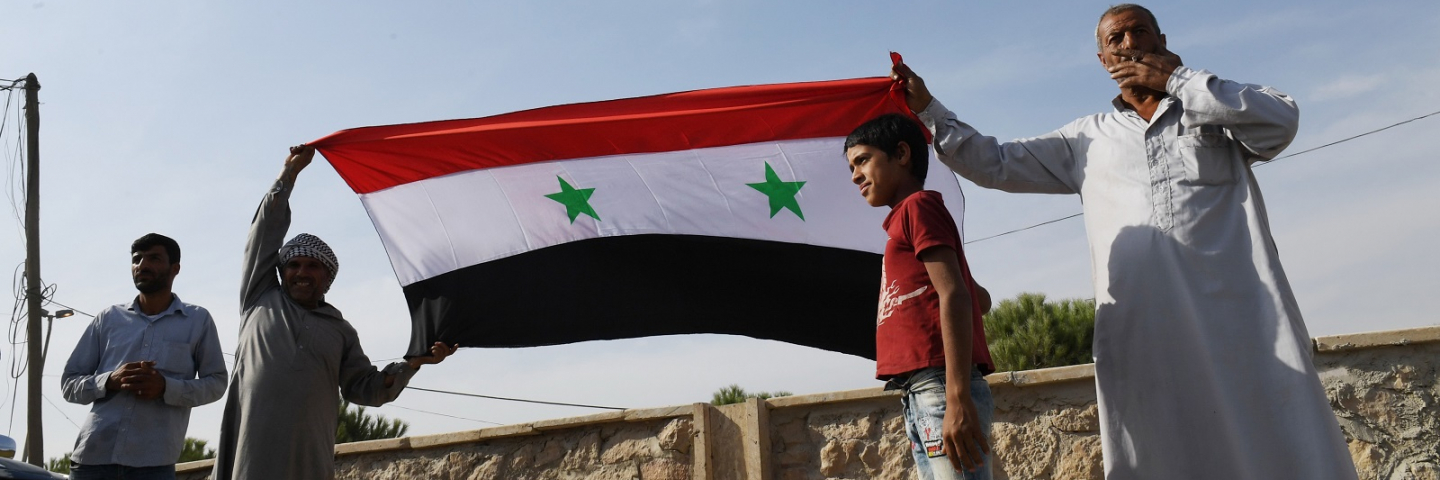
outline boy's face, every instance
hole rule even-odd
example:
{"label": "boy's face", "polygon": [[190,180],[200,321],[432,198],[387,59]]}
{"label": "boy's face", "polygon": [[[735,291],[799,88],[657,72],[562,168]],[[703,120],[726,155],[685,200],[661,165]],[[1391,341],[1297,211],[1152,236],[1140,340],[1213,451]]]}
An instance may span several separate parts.
{"label": "boy's face", "polygon": [[852,182],[859,186],[861,196],[865,198],[868,204],[876,207],[884,205],[893,207],[897,200],[896,193],[904,182],[910,177],[909,152],[908,145],[902,142],[899,145],[895,156],[889,155],[881,149],[866,145],[856,145],[845,152],[848,165],[852,173]]}

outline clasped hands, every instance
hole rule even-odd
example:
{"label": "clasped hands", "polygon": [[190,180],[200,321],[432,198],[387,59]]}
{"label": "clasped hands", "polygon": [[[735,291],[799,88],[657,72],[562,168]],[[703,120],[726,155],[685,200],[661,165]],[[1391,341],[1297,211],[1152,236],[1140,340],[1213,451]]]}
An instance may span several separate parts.
{"label": "clasped hands", "polygon": [[105,386],[107,391],[124,391],[134,393],[137,398],[144,400],[159,398],[164,394],[166,387],[166,382],[163,376],[156,370],[154,361],[138,361],[123,364],[109,375]]}

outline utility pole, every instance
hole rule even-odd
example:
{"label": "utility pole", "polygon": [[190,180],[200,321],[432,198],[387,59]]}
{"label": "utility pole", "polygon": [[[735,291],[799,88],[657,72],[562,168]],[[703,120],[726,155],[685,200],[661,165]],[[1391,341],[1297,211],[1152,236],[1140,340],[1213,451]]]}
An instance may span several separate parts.
{"label": "utility pole", "polygon": [[25,80],[25,106],[27,131],[28,173],[26,188],[26,215],[25,220],[27,247],[26,264],[26,291],[28,318],[27,329],[28,362],[27,413],[28,423],[25,450],[25,460],[30,464],[44,468],[45,460],[43,453],[43,430],[40,407],[44,362],[41,350],[41,314],[42,288],[40,274],[39,231],[39,129],[38,94],[40,86],[34,73],[30,73]]}

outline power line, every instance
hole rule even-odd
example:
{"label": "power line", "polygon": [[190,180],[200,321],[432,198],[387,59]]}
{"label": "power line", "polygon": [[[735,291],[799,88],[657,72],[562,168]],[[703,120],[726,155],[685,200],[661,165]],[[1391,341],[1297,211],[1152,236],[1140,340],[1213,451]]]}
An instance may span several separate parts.
{"label": "power line", "polygon": [[71,310],[75,313],[83,315],[94,318],[95,316],[70,306],[64,304],[51,298],[52,299],[48,299],[50,303]]}
{"label": "power line", "polygon": [[1377,129],[1332,142],[1302,151],[1261,162],[1255,167],[1266,165],[1282,159],[1289,158],[1356,139],[1386,130],[1432,116],[1440,114],[1440,111],[1434,112],[1399,122]]}
{"label": "power line", "polygon": [[63,410],[58,407],[55,403],[42,393],[41,395],[45,400],[48,403],[70,423],[78,430],[80,427],[71,419],[65,414]]}
{"label": "power line", "polygon": [[[1256,163],[1253,168],[1258,168],[1276,161],[1297,156],[1353,140],[1436,115],[1440,115],[1440,110],[1405,120],[1383,127],[1322,145],[1291,154]],[[962,242],[967,245],[993,239],[1070,219],[1084,215],[1083,212],[1051,220],[971,241]]]}
{"label": "power line", "polygon": [[422,413],[458,419],[481,423],[483,423],[500,426],[505,424],[484,420],[461,417],[442,413],[428,411],[406,407],[394,404],[393,402],[385,405],[386,406]]}
{"label": "power line", "polygon": [[1022,228],[1013,230],[971,241],[963,242],[966,245],[983,241],[1035,228],[1046,225],[1081,216],[1083,212],[1059,218]]}
{"label": "power line", "polygon": [[518,402],[540,404],[589,408],[615,410],[625,410],[627,408],[590,405],[523,399],[511,398],[468,393],[429,389],[411,386],[408,386],[404,388],[436,393],[498,400]]}
{"label": "power line", "polygon": [[[495,400],[553,405],[618,410],[625,410],[625,408],[600,406],[536,400],[492,396],[476,394],[429,389],[410,386],[405,387],[405,388],[429,392],[489,399]],[[392,359],[378,360],[373,361],[370,363],[378,363],[403,359],[403,357],[397,357]],[[235,357],[232,353],[222,351],[223,355]],[[482,420],[473,420],[486,423],[495,423]],[[425,413],[435,413],[433,412],[422,412]],[[497,426],[502,424],[496,423]]]}

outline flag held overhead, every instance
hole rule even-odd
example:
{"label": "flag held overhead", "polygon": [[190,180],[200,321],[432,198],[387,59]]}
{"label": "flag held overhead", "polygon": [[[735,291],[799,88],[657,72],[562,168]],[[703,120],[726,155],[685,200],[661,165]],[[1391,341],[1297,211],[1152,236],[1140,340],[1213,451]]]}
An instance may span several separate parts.
{"label": "flag held overhead", "polygon": [[[312,142],[360,198],[376,227],[407,298],[414,328],[409,354],[418,355],[435,340],[475,347],[517,347],[671,334],[720,333],[772,339],[873,358],[875,316],[885,235],[879,226],[888,210],[869,208],[851,182],[842,151],[844,137],[858,124],[881,114],[909,112],[888,78],[862,79],[724,88],[536,109],[483,118],[349,129]],[[929,188],[943,193],[959,218],[963,200],[953,175],[931,175]]]}

